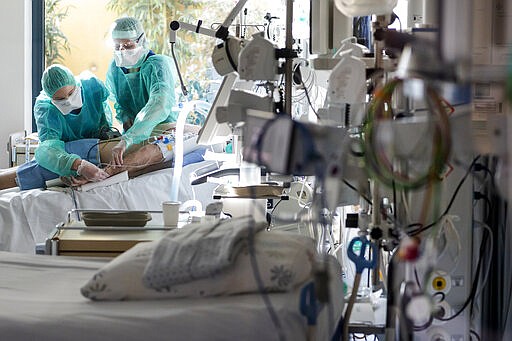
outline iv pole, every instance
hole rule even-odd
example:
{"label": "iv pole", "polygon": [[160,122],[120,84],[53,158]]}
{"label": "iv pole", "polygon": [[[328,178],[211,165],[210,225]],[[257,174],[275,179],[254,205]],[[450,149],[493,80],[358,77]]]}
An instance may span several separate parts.
{"label": "iv pole", "polygon": [[[292,85],[293,63],[293,57],[288,55],[285,60],[285,113],[291,116],[292,114],[292,107],[291,103],[292,93]],[[285,46],[287,51],[292,51],[293,41],[292,29],[293,19],[293,0],[287,0],[286,5],[286,37]]]}

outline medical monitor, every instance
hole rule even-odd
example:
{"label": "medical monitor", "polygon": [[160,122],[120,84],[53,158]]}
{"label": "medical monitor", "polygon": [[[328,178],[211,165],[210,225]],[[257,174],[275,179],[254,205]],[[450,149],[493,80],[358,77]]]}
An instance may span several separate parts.
{"label": "medical monitor", "polygon": [[229,73],[224,77],[216,96],[209,111],[204,124],[199,133],[197,140],[197,144],[208,145],[225,142],[232,131],[231,130],[227,123],[220,123],[217,121],[216,114],[217,108],[223,106],[227,106],[231,90],[237,79],[237,73]]}

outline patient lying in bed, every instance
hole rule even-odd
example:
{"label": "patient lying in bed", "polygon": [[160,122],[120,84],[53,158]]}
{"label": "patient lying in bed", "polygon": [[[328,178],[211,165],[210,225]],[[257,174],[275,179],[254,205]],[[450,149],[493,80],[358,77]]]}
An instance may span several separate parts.
{"label": "patient lying in bed", "polygon": [[[85,139],[68,142],[65,146],[68,153],[79,155],[83,159],[103,167],[110,176],[127,170],[130,178],[159,169],[171,167],[174,156],[174,135],[175,123],[169,123],[160,130],[156,130],[160,135],[150,137],[147,141],[129,148],[125,153],[123,165],[117,166],[111,165],[112,149],[118,143],[117,139],[102,141],[96,139]],[[37,188],[44,188],[46,181],[58,178],[58,175],[40,166],[34,160],[26,164],[0,171],[0,190],[19,186],[21,190]],[[197,133],[201,127],[193,125],[186,124],[184,131],[184,164],[202,161],[205,147],[196,144]],[[80,186],[90,181],[80,176],[61,177],[64,183],[73,186]]]}
{"label": "patient lying in bed", "polygon": [[[106,161],[100,163],[105,166],[104,170],[110,175],[114,175],[127,170],[130,178],[153,171],[171,167],[174,157],[174,130],[175,124],[171,123],[169,129],[162,131],[161,135],[151,137],[148,141],[132,147],[125,153],[123,165],[112,165],[110,162],[111,150],[117,143],[117,141],[108,141],[100,144],[99,149],[100,159]],[[197,134],[200,128],[199,126],[191,125],[186,124],[184,129],[183,150],[185,156],[184,165],[191,163],[202,161],[202,156],[204,153],[205,147],[196,144]],[[88,182],[88,180],[78,177],[72,177],[68,178],[60,178],[67,184],[73,186],[79,186]]]}

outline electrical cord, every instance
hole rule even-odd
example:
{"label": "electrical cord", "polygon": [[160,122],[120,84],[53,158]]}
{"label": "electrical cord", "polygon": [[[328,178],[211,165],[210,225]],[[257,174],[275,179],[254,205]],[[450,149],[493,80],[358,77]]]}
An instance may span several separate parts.
{"label": "electrical cord", "polygon": [[393,12],[394,15],[398,21],[399,22],[400,32],[402,31],[402,23],[400,17]]}
{"label": "electrical cord", "polygon": [[476,172],[483,171],[488,175],[489,175],[493,183],[493,187],[495,187],[494,180],[494,175],[488,167],[481,163],[476,163],[474,166],[474,171]]}
{"label": "electrical cord", "polygon": [[[252,270],[255,281],[256,281],[259,293],[264,303],[270,318],[276,330],[277,334],[279,340],[282,341],[286,340],[282,326],[279,318],[267,292],[265,289],[256,257],[255,242],[255,228],[254,223],[249,226],[249,230],[247,244],[250,260]],[[249,190],[254,193],[251,193],[251,197],[256,197],[255,189],[253,187],[249,187]],[[254,217],[256,214],[255,210],[257,205],[251,205],[252,209],[252,216]]]}
{"label": "electrical cord", "polygon": [[422,331],[427,329],[428,328],[432,325],[434,319],[431,313],[429,320],[424,324],[420,326],[413,325],[413,330],[416,332]]}
{"label": "electrical cord", "polygon": [[[481,293],[486,285],[489,277],[492,259],[493,258],[494,246],[494,240],[492,230],[486,223],[478,221],[475,220],[475,223],[479,224],[488,232],[490,245],[488,254],[489,255],[489,260],[485,271],[486,271],[483,278],[480,286],[476,294],[475,295],[475,299],[478,298]],[[471,317],[473,310],[473,303],[471,306]],[[481,253],[480,258],[484,257]]]}
{"label": "electrical cord", "polygon": [[109,140],[120,137],[122,135],[118,128],[114,127],[106,126],[102,126],[99,131],[99,139],[102,140]]}
{"label": "electrical cord", "polygon": [[273,208],[271,212],[271,216],[273,214],[275,210],[278,206],[283,200],[284,199],[280,199]]}
{"label": "electrical cord", "polygon": [[436,296],[440,296],[440,298],[438,302],[439,303],[444,301],[446,296],[445,293],[441,292],[437,292],[432,295],[432,298],[435,298]]}
{"label": "electrical cord", "polygon": [[410,304],[413,297],[417,296],[418,293],[417,288],[415,283],[405,280],[400,283],[399,294],[399,303],[398,305],[400,325],[400,340],[412,340],[413,331],[417,330],[420,331],[429,327],[432,322],[432,314],[430,314],[429,319],[426,324],[419,326],[415,326],[412,320],[408,317],[406,313],[407,307]]}
{"label": "electrical cord", "polygon": [[[510,312],[512,305],[512,285],[509,285],[508,299],[507,300],[505,306],[508,307],[505,314],[503,321],[502,328],[502,330],[506,330],[507,324],[509,318]],[[506,201],[504,204],[505,207],[504,212],[504,223],[503,221],[504,231],[508,224],[508,204]],[[512,270],[510,273],[511,277],[510,278],[509,283],[512,283]],[[503,240],[507,240],[504,237]]]}
{"label": "electrical cord", "polygon": [[[510,309],[512,297],[512,284],[509,288],[508,304],[505,305],[508,307],[505,316],[503,320],[503,323],[505,323],[505,325],[502,326],[502,329],[505,330],[506,324],[507,323],[510,312],[511,309]],[[511,279],[509,283],[512,283],[512,271],[511,274]]]}
{"label": "electrical cord", "polygon": [[[117,133],[121,134],[117,128],[113,127],[102,126],[99,131],[99,138],[98,142],[92,145],[87,152],[86,157],[88,161],[90,158],[90,152],[91,154],[93,148],[106,141],[105,140],[101,138],[105,131],[112,131],[113,128]],[[120,139],[120,135],[116,137],[111,138],[107,139],[110,141],[119,141]],[[99,160],[99,156],[98,154],[98,158]]]}
{"label": "electrical cord", "polygon": [[[295,65],[294,72],[293,71],[295,81],[302,86],[303,92],[311,109],[319,121],[321,119],[320,118],[318,113],[313,105],[310,95],[310,90],[313,88],[314,82],[314,73],[310,73],[307,80],[305,82],[302,76],[301,68],[301,64],[299,63]],[[312,78],[313,78],[313,79],[309,85],[306,85],[307,81]],[[298,99],[298,101],[302,100],[303,96],[302,98]]]}
{"label": "electrical cord", "polygon": [[[473,301],[475,297],[478,286],[478,281],[480,274],[482,263],[483,256],[480,256],[478,261],[474,279],[473,280],[470,293],[463,305],[456,313],[451,316],[446,318],[442,317],[434,317],[437,319],[443,321],[448,321],[452,320],[461,314]],[[484,235],[481,242],[480,249],[480,255],[482,255],[484,247],[487,242],[488,235]]]}
{"label": "electrical cord", "polygon": [[308,102],[313,112],[319,121],[320,120],[321,120],[319,115],[317,111],[315,109],[312,103],[307,89],[302,80],[301,81],[304,88],[304,92],[306,96]]}
{"label": "electrical cord", "polygon": [[484,200],[487,206],[487,215],[485,221],[490,221],[492,209],[492,204],[488,197],[482,193],[474,190],[473,195],[474,200]]}
{"label": "electrical cord", "polygon": [[372,201],[366,196],[359,191],[354,185],[350,184],[347,180],[343,179],[343,183],[346,185],[351,189],[357,193],[370,205],[372,205]]}
{"label": "electrical cord", "polygon": [[[308,60],[303,58],[299,58],[293,61],[297,61],[293,68],[293,74],[292,78],[295,85],[301,85],[308,90],[312,90],[316,81],[316,76],[314,72],[309,68],[305,68],[304,70],[308,70],[306,80],[303,76],[303,72],[301,67],[303,61],[307,66]],[[305,93],[297,94],[291,95],[295,102],[299,102],[305,98]]]}
{"label": "electrical cord", "polygon": [[481,339],[480,335],[475,331],[471,329],[470,332],[471,336],[470,334],[470,338],[472,339],[471,335],[473,335],[475,336],[477,341],[480,341]]}
{"label": "electrical cord", "polygon": [[410,224],[408,227],[421,226],[417,229],[412,231],[406,231],[410,236],[414,236],[419,234],[423,232],[436,225],[450,210],[462,186],[468,177],[472,170],[474,165],[481,156],[476,156],[473,160],[465,174],[458,184],[446,208],[442,214],[433,222],[427,225],[423,226],[419,223]]}
{"label": "electrical cord", "polygon": [[422,286],[421,285],[416,267],[414,265],[414,275],[416,283],[417,284],[419,289],[421,290]]}
{"label": "electrical cord", "polygon": [[[175,43],[170,43],[171,47],[171,52],[176,68],[177,72],[180,82],[182,93],[184,97],[187,97],[188,93],[188,91],[184,83],[179,67],[177,59],[175,54],[174,47]],[[226,52],[228,52],[228,49],[226,45]]]}
{"label": "electrical cord", "polygon": [[259,270],[255,253],[254,244],[254,225],[250,230],[248,237],[248,246],[253,274],[257,282],[259,293],[263,300],[268,312],[271,319],[277,331],[278,336],[280,341],[286,340],[283,331],[280,321],[270,299],[268,294],[265,290],[263,286],[260,270]]}

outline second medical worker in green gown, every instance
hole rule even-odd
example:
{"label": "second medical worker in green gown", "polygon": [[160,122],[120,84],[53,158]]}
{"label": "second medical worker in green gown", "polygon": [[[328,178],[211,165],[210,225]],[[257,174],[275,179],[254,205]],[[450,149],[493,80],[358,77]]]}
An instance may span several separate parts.
{"label": "second medical worker in green gown", "polygon": [[123,125],[124,132],[120,142],[112,150],[112,164],[117,165],[123,164],[123,155],[127,148],[143,141],[150,137],[153,130],[165,130],[163,123],[175,122],[177,118],[177,113],[171,110],[175,104],[173,68],[169,57],[153,53],[148,47],[147,40],[143,29],[139,21],[132,17],[123,17],[115,20],[112,29],[112,38],[114,46],[114,58],[106,75],[106,84],[111,93],[117,118]]}

